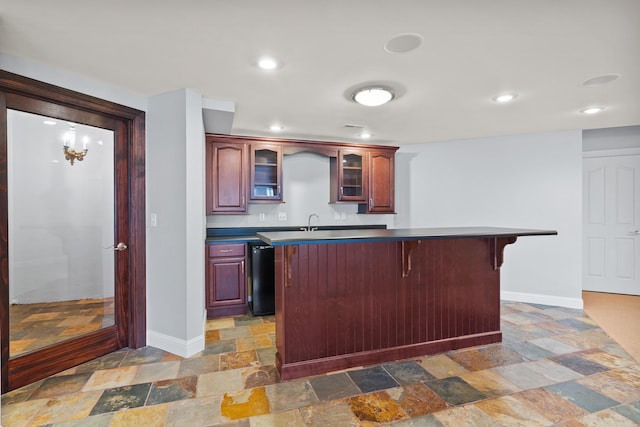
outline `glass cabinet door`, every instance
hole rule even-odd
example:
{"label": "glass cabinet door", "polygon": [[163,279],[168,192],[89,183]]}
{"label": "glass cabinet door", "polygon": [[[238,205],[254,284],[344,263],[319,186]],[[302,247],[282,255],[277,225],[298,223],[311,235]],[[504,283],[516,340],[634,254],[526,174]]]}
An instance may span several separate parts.
{"label": "glass cabinet door", "polygon": [[339,153],[338,163],[339,175],[339,200],[344,201],[366,201],[367,194],[367,189],[366,184],[367,176],[365,152],[349,150],[344,150]]}
{"label": "glass cabinet door", "polygon": [[281,147],[269,145],[251,145],[251,180],[250,197],[252,201],[277,202],[282,201],[282,151]]}

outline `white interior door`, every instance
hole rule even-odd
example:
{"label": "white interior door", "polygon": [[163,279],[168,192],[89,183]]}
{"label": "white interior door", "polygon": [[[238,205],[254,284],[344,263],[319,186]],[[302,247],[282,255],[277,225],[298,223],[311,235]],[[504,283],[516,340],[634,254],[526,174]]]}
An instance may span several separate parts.
{"label": "white interior door", "polygon": [[590,291],[640,295],[640,154],[584,158],[583,164],[583,289]]}

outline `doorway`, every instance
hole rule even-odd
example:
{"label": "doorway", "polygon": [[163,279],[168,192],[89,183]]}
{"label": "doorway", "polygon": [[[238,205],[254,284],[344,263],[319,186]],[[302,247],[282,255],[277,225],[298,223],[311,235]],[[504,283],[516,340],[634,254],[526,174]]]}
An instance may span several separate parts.
{"label": "doorway", "polygon": [[144,113],[108,102],[12,74],[0,71],[0,233],[0,260],[2,273],[0,279],[0,327],[2,354],[2,392],[9,391],[123,347],[137,348],[145,345],[145,334],[144,131]]}
{"label": "doorway", "polygon": [[11,109],[7,109],[7,120],[9,255],[9,359],[115,325],[116,285],[114,274],[117,259],[112,243],[115,237],[114,198],[114,131]]}
{"label": "doorway", "polygon": [[612,150],[608,153],[600,152],[598,156],[584,157],[583,162],[583,290],[590,291],[634,295],[640,295],[640,221],[640,150]]}

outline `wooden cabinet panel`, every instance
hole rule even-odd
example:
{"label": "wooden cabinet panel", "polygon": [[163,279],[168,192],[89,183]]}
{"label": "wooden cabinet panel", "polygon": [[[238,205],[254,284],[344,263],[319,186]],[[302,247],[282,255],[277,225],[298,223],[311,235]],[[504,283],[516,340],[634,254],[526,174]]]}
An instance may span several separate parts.
{"label": "wooden cabinet panel", "polygon": [[247,209],[246,199],[247,183],[247,144],[216,142],[207,140],[207,214],[218,213],[246,213]]}
{"label": "wooden cabinet panel", "polygon": [[208,246],[208,255],[210,258],[221,257],[244,257],[246,253],[246,244],[213,244]]}
{"label": "wooden cabinet panel", "polygon": [[368,175],[367,152],[364,150],[358,150],[342,149],[338,151],[338,158],[332,158],[330,163],[331,171],[331,202],[366,202],[368,197]]}
{"label": "wooden cabinet panel", "polygon": [[212,281],[212,292],[210,293],[209,306],[214,307],[218,305],[223,305],[243,303],[244,297],[244,293],[241,285],[243,282],[242,277],[244,273],[244,259],[232,259],[220,260],[212,259],[209,264]]}
{"label": "wooden cabinet panel", "polygon": [[246,267],[246,244],[213,244],[207,245],[206,252],[207,259],[206,280],[206,305],[208,317],[214,317],[247,313],[247,303],[246,294],[247,290]]}
{"label": "wooden cabinet panel", "polygon": [[[491,261],[496,238],[455,238],[417,241],[345,242],[322,244],[305,244],[275,247],[276,285],[276,345],[281,378],[286,380],[359,366],[376,364],[500,341],[500,272]],[[411,269],[405,273],[401,267],[408,246],[411,253]],[[502,247],[516,240],[502,242]]]}
{"label": "wooden cabinet panel", "polygon": [[282,191],[282,147],[274,144],[252,144],[250,159],[251,164],[250,171],[251,173],[250,198],[252,202],[273,202],[278,203],[283,200]]}
{"label": "wooden cabinet panel", "polygon": [[394,151],[381,150],[377,151],[371,151],[368,153],[369,181],[368,189],[369,193],[368,204],[359,206],[359,213],[395,213],[394,206],[394,201],[395,197],[394,190],[395,173],[394,171],[395,155]]}

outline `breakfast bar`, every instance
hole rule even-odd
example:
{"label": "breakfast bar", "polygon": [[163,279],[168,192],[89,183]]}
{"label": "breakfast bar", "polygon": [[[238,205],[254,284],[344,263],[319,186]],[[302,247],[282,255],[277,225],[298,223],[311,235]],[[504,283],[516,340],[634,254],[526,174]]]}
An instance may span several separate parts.
{"label": "breakfast bar", "polygon": [[357,230],[295,231],[258,233],[258,237],[275,248],[276,363],[282,379],[291,379],[359,366],[381,363],[501,341],[500,322],[500,271],[505,246],[514,243],[518,237],[556,235],[557,231],[485,227],[458,227],[448,228]]}

